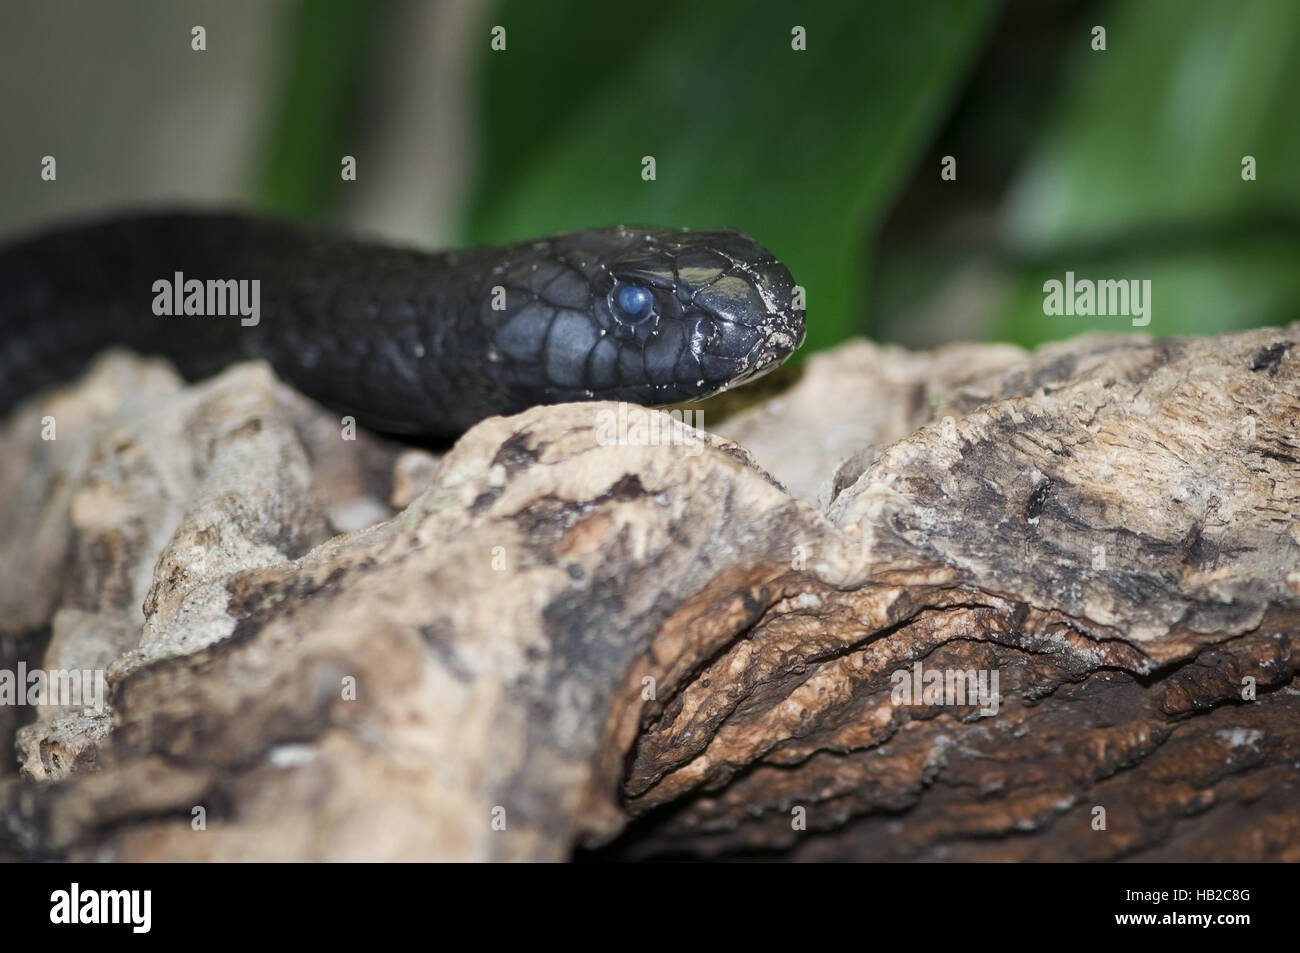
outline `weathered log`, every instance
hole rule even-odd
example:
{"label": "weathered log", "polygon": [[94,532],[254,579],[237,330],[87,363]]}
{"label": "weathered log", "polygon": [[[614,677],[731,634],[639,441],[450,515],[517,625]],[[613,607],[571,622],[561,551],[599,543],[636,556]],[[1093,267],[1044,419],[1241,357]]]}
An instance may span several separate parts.
{"label": "weathered log", "polygon": [[[14,639],[50,629],[43,669],[105,668],[110,692],[106,711],[46,707],[16,734],[21,770],[0,781],[0,849],[10,856],[137,859],[564,859],[580,846],[627,858],[762,851],[793,859],[1300,859],[1300,694],[1295,681],[1300,580],[1300,379],[1296,326],[1196,340],[1081,338],[1035,351],[970,344],[919,355],[857,341],[812,359],[788,390],[715,425],[662,427],[653,446],[634,427],[649,411],[606,404],[562,405],[484,421],[439,458],[348,430],[252,364],[188,387],[160,364],[110,354],[76,386],[19,408],[2,431],[0,620]],[[58,439],[40,439],[51,416]]]}

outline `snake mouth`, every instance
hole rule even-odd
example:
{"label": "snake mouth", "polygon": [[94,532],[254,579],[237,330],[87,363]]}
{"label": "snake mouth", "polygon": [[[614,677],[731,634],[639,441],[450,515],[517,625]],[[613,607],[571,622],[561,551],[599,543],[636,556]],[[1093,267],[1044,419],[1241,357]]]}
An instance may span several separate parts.
{"label": "snake mouth", "polygon": [[726,389],[757,379],[778,367],[802,345],[804,337],[802,325],[792,325],[787,315],[774,313],[773,318],[781,322],[781,325],[768,331],[765,336],[756,343],[745,359],[746,368],[729,381]]}

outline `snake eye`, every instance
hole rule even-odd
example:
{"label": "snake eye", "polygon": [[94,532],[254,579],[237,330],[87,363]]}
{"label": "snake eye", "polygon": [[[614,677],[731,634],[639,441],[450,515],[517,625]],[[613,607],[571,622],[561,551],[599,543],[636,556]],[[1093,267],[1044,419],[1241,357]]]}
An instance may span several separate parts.
{"label": "snake eye", "polygon": [[614,297],[614,304],[623,317],[632,323],[640,323],[650,316],[653,303],[653,297],[649,291],[641,286],[628,284],[620,287]]}

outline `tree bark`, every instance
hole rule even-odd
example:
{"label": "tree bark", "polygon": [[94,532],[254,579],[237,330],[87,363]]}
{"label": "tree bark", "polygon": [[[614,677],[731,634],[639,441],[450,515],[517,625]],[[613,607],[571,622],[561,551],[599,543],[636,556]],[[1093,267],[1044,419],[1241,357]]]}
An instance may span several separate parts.
{"label": "tree bark", "polygon": [[3,429],[0,610],[10,645],[45,645],[30,667],[106,671],[105,709],[45,706],[14,736],[21,767],[0,780],[0,851],[9,856],[85,859],[565,859],[581,848],[607,858],[759,855],[787,859],[1300,859],[1300,689],[1296,683],[1300,566],[1300,325],[1193,340],[1087,336],[1027,353],[1002,345],[964,345],[918,354],[858,341],[810,359],[784,390],[723,420],[637,432],[648,411],[609,404],[561,405],[482,422],[440,457],[357,434],[250,363],[189,387],[161,364],[108,354],[75,387],[28,402]]}

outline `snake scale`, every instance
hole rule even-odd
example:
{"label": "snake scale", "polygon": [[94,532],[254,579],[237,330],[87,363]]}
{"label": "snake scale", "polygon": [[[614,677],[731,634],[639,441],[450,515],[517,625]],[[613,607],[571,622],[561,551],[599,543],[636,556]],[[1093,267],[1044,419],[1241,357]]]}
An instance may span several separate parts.
{"label": "snake scale", "polygon": [[[288,384],[382,432],[452,438],[488,415],[514,413],[536,404],[607,398],[656,406],[708,396],[775,368],[803,342],[805,322],[800,296],[786,267],[748,236],[738,231],[607,228],[573,232],[518,244],[436,253],[397,248],[336,232],[249,215],[203,212],[127,215],[49,231],[0,249],[0,414],[39,389],[73,377],[103,348],[114,344],[169,358],[186,378],[199,379],[242,359],[265,359]],[[258,282],[260,303],[257,323],[227,314],[158,314],[156,282],[178,280]]]}

